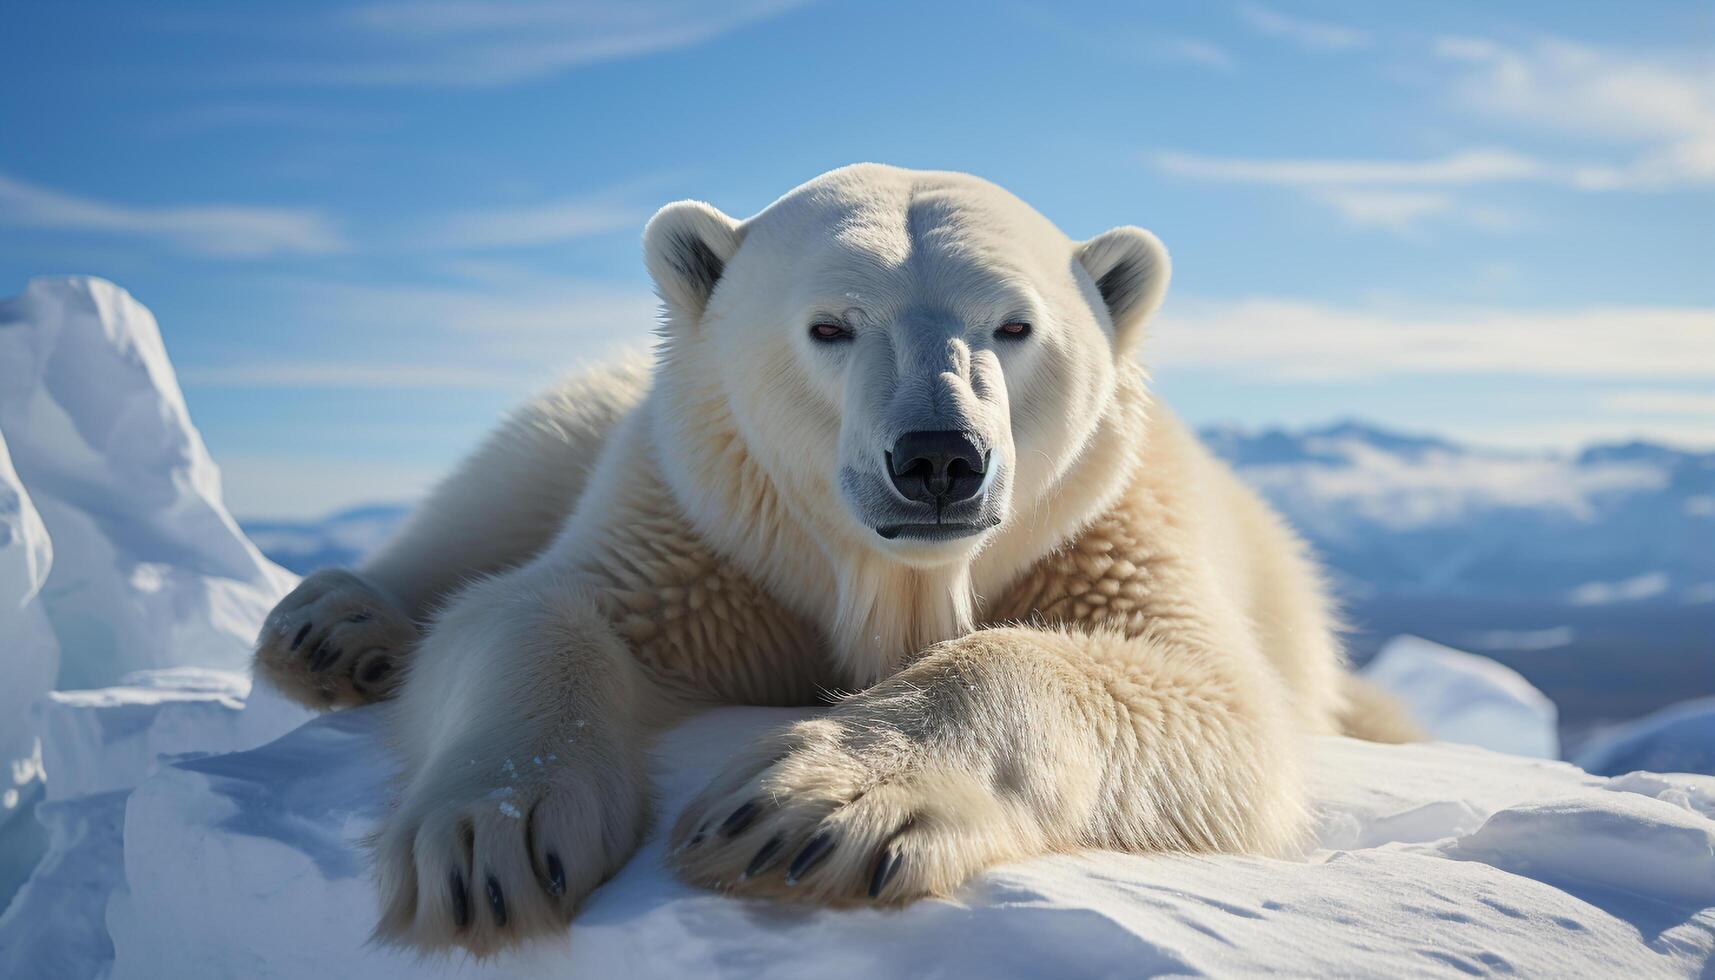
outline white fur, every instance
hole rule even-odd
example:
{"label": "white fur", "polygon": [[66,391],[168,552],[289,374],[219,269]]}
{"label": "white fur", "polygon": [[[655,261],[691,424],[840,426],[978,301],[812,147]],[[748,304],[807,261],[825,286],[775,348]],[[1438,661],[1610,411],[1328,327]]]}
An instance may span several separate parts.
{"label": "white fur", "polygon": [[[822,901],[898,901],[947,892],[995,861],[1091,845],[1140,850],[1279,850],[1299,833],[1298,732],[1336,730],[1348,691],[1320,582],[1295,538],[1149,396],[1132,354],[1168,283],[1168,256],[1151,234],[1128,226],[1077,244],[1012,195],[970,176],[860,165],[824,174],[742,223],[694,201],[663,208],[645,233],[646,259],[664,303],[663,343],[651,371],[626,366],[583,376],[520,411],[427,501],[404,534],[355,577],[312,576],[313,592],[384,609],[390,623],[442,606],[413,654],[404,638],[387,655],[410,663],[393,719],[407,764],[399,805],[376,840],[385,937],[429,949],[458,944],[479,952],[564,924],[583,895],[627,858],[645,823],[643,747],[683,712],[716,702],[805,703],[820,691],[851,690],[826,716],[782,731],[730,766],[678,819],[674,860],[689,879],[737,890]],[[876,478],[884,449],[910,428],[965,430],[992,455],[980,504],[998,525],[951,541],[887,540],[875,533],[879,513],[902,506]],[[277,625],[260,642],[257,669],[306,700],[345,703],[386,695],[343,683],[347,662],[309,675]],[[850,343],[818,345],[806,328],[829,317],[851,327]],[[1367,730],[1388,732],[1387,705],[1360,695]],[[1030,322],[1025,342],[995,336],[1000,323]]]}

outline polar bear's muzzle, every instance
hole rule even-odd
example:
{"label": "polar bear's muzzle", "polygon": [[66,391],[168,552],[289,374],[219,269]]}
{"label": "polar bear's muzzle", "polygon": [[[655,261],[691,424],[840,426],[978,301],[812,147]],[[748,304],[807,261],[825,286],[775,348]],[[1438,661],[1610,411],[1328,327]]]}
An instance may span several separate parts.
{"label": "polar bear's muzzle", "polygon": [[884,550],[905,560],[945,560],[965,546],[926,549],[907,545],[966,540],[964,546],[1003,522],[1009,505],[1013,454],[1004,376],[992,351],[973,351],[962,335],[964,322],[953,317],[924,315],[903,320],[858,339],[849,362],[839,449],[841,491],[853,517],[876,535],[871,543],[898,542]]}

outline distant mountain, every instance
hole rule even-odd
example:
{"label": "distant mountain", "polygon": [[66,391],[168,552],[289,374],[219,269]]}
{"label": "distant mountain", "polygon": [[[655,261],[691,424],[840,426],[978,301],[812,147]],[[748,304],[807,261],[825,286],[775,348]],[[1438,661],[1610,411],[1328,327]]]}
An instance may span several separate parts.
{"label": "distant mountain", "polygon": [[1697,604],[1715,602],[1715,452],[1692,452],[1649,443],[1593,446],[1575,455],[1482,449],[1348,422],[1304,431],[1211,428],[1203,433],[1208,444],[1260,490],[1310,539],[1349,597],[1370,595],[1550,599],[1585,605],[1644,600]]}
{"label": "distant mountain", "polygon": [[[1692,452],[1645,442],[1593,446],[1575,454],[1504,451],[1464,446],[1441,438],[1388,431],[1355,421],[1306,430],[1205,428],[1204,440],[1272,501],[1313,544],[1349,599],[1374,595],[1549,600],[1581,606],[1647,600],[1684,604],[1715,603],[1715,452]],[[374,505],[307,522],[245,521],[243,527],[270,558],[295,571],[353,563],[392,532],[408,509],[400,505]]]}
{"label": "distant mountain", "polygon": [[1344,638],[1350,655],[1360,664],[1398,634],[1411,634],[1485,655],[1517,670],[1559,706],[1562,744],[1575,748],[1610,724],[1690,698],[1715,692],[1715,453],[1698,453],[1650,443],[1592,446],[1579,453],[1513,452],[1479,448],[1350,423],[1300,431],[1213,428],[1204,433],[1206,441],[1290,518],[1315,547],[1332,574],[1351,632]]}
{"label": "distant mountain", "polygon": [[275,562],[301,575],[321,567],[354,565],[386,540],[409,512],[409,506],[402,504],[377,504],[348,509],[312,521],[240,520],[241,527],[262,552]]}

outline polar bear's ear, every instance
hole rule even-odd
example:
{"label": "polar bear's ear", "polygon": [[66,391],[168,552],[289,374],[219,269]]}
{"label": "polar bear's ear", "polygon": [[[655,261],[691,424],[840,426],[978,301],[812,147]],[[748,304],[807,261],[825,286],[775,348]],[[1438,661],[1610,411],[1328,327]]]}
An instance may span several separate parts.
{"label": "polar bear's ear", "polygon": [[1161,304],[1171,273],[1171,263],[1166,249],[1154,234],[1134,226],[1120,226],[1082,243],[1076,249],[1077,259],[1094,282],[1113,323],[1115,353],[1130,354],[1142,337],[1142,324]]}
{"label": "polar bear's ear", "polygon": [[741,240],[738,222],[707,203],[687,200],[666,205],[649,221],[644,233],[645,262],[661,298],[673,313],[682,315],[693,322],[700,318],[705,306]]}

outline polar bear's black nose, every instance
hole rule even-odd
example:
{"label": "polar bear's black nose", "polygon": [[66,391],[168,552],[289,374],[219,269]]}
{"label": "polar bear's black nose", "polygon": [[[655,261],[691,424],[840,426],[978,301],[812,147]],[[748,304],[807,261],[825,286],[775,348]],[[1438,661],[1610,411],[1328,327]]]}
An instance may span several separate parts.
{"label": "polar bear's black nose", "polygon": [[919,431],[903,434],[887,454],[888,473],[893,484],[904,497],[915,501],[944,504],[962,501],[975,496],[981,488],[986,467],[986,457],[966,435],[957,431]]}

